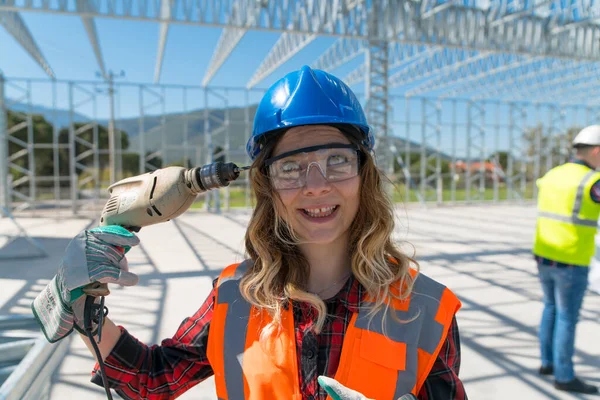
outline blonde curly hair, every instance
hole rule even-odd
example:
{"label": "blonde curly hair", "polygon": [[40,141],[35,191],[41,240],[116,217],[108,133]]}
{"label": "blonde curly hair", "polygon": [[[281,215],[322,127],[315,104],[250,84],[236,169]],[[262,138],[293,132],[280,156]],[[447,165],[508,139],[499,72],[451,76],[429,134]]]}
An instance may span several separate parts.
{"label": "blonde curly hair", "polygon": [[[327,315],[326,305],[320,297],[305,290],[309,275],[309,264],[297,246],[298,240],[293,230],[282,218],[275,201],[282,205],[280,197],[272,185],[264,164],[283,134],[281,132],[277,137],[269,141],[253,163],[250,175],[251,186],[256,203],[245,237],[246,256],[253,261],[253,265],[241,279],[240,292],[247,301],[257,308],[267,310],[273,318],[272,329],[280,325],[282,308],[290,299],[309,303],[317,310],[317,317],[313,330],[320,333]],[[414,279],[409,271],[412,263],[418,271],[418,263],[399,249],[392,239],[395,223],[393,204],[386,193],[383,174],[377,168],[372,156],[361,143],[360,134],[352,129],[337,126],[351,142],[361,147],[360,192],[360,208],[349,229],[349,249],[351,256],[351,270],[354,276],[364,288],[371,300],[369,314],[373,315],[382,308],[389,309],[391,299],[404,300],[411,294]],[[391,285],[398,281],[401,290],[394,290]]]}

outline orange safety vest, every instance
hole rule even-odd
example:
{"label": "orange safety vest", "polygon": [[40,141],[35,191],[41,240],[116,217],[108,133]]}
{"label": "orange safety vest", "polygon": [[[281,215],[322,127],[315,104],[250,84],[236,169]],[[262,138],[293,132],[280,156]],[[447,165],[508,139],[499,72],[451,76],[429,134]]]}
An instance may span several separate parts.
{"label": "orange safety vest", "polygon": [[[410,392],[417,395],[429,373],[446,338],[447,332],[454,316],[461,306],[459,299],[445,286],[422,274],[418,274],[410,297],[404,301],[391,301],[401,322],[396,321],[389,312],[384,319],[383,309],[373,316],[366,315],[369,310],[362,308],[352,316],[344,339],[339,366],[334,378],[342,384],[361,393],[371,400],[395,399]],[[267,311],[258,309],[244,299],[239,290],[239,281],[253,261],[247,259],[244,263],[230,265],[221,273],[216,287],[214,311],[210,326],[207,354],[214,373],[218,400],[255,400],[280,399],[301,400],[297,362],[294,322],[291,304],[282,313],[282,329],[260,342],[261,329],[273,320]],[[387,337],[383,335],[383,323]]]}

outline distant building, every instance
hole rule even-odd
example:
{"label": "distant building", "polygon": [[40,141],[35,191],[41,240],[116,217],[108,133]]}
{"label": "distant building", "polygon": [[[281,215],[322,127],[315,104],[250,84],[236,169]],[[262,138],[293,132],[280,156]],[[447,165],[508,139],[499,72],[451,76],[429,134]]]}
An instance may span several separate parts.
{"label": "distant building", "polygon": [[[505,182],[505,173],[500,165],[496,164],[492,162],[483,162],[483,169],[485,174],[486,180],[492,180],[496,179],[501,182]],[[464,161],[460,160],[456,162],[455,161],[454,165],[450,164],[450,168],[454,167],[454,170],[458,176],[454,179],[459,180],[460,176],[466,173],[468,167],[468,163]],[[482,165],[481,161],[474,161],[470,163],[470,171],[472,175],[480,173]]]}

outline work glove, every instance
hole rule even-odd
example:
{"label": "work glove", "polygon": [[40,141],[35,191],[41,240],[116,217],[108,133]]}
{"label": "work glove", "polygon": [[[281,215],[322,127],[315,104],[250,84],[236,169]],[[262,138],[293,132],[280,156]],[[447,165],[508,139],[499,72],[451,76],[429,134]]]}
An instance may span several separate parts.
{"label": "work glove", "polygon": [[124,286],[132,286],[138,283],[138,276],[130,271],[125,256],[131,247],[140,243],[138,237],[121,226],[110,225],[82,231],[67,246],[64,257],[57,274],[35,299],[32,304],[33,313],[41,327],[46,338],[51,344],[62,339],[71,333],[74,328],[83,333],[83,314],[86,295],[83,291],[83,287],[93,282],[108,283],[115,283]]}
{"label": "work glove", "polygon": [[[360,393],[344,386],[334,379],[324,376],[319,376],[318,381],[319,385],[324,388],[328,395],[334,400],[373,400],[368,398]],[[402,396],[396,400],[417,400],[417,397],[410,393]]]}

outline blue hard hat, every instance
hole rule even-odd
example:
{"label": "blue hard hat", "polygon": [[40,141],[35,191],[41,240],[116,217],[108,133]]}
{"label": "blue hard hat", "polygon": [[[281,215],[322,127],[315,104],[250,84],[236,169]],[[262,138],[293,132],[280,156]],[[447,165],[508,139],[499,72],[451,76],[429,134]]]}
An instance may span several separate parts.
{"label": "blue hard hat", "polygon": [[364,136],[363,144],[371,151],[374,145],[374,137],[362,107],[352,90],[340,79],[326,72],[319,70],[314,70],[307,66],[303,66],[300,70],[289,73],[270,87],[262,98],[255,115],[253,131],[246,148],[248,154],[253,161],[259,153],[263,144],[262,140],[267,133],[286,128],[305,125],[324,124],[346,124],[351,125],[360,130]]}

